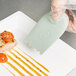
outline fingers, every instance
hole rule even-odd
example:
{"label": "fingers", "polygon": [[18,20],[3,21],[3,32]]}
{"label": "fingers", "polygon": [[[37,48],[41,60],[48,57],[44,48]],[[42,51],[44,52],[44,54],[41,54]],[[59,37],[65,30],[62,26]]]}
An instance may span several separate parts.
{"label": "fingers", "polygon": [[71,20],[73,23],[74,19],[73,14],[68,10],[66,10],[66,14],[68,15],[70,21]]}
{"label": "fingers", "polygon": [[52,17],[55,21],[56,20],[61,16],[65,9],[64,10],[65,3],[66,5],[67,0],[53,0],[51,6],[52,13]]}
{"label": "fingers", "polygon": [[69,21],[69,24],[67,28],[69,31],[76,33],[76,24],[73,24],[72,21]]}
{"label": "fingers", "polygon": [[[76,33],[76,17],[73,16],[73,13],[72,15],[68,9],[66,12],[69,18],[69,24],[67,28],[69,30]],[[76,12],[76,11],[75,10],[75,12]]]}

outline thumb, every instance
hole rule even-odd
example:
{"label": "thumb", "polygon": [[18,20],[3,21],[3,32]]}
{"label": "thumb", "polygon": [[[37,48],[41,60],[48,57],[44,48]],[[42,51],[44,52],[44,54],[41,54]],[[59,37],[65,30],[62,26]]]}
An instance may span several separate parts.
{"label": "thumb", "polygon": [[53,0],[51,4],[52,17],[54,20],[58,20],[64,11],[64,7],[67,1],[68,0]]}

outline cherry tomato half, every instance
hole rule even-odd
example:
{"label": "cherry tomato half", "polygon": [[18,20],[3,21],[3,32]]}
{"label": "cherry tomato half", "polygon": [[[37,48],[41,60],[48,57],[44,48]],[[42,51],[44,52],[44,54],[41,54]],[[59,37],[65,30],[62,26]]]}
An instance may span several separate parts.
{"label": "cherry tomato half", "polygon": [[11,32],[5,31],[1,33],[1,36],[3,40],[7,43],[9,42],[13,42],[14,38],[14,36]]}
{"label": "cherry tomato half", "polygon": [[7,57],[4,53],[0,53],[0,63],[4,63],[7,62],[8,58]]}

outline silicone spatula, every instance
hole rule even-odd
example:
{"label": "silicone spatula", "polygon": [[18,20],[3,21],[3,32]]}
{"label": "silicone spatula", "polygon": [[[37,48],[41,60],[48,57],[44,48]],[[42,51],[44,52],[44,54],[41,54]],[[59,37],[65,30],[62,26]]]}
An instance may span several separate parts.
{"label": "silicone spatula", "polygon": [[69,20],[68,16],[64,13],[61,18],[57,21],[52,21],[52,16],[51,18],[50,13],[48,13],[42,17],[37,24],[29,34],[26,39],[27,44],[28,43],[34,48],[39,51],[41,52],[39,53],[44,53],[58,38],[60,38],[65,31],[68,25],[69,21]]}

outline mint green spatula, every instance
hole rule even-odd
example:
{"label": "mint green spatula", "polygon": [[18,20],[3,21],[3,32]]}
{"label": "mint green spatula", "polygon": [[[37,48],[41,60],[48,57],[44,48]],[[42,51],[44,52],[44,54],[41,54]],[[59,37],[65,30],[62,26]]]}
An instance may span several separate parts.
{"label": "mint green spatula", "polygon": [[60,20],[56,22],[52,21],[52,19],[50,15],[50,13],[49,13],[45,15],[44,15],[39,21],[35,27],[33,29],[27,37],[26,40],[27,44],[28,43],[34,48],[39,51],[41,52],[39,53],[44,53],[57,39],[61,37],[61,36],[65,31],[68,25],[69,21],[68,16],[64,13],[60,19]]}

